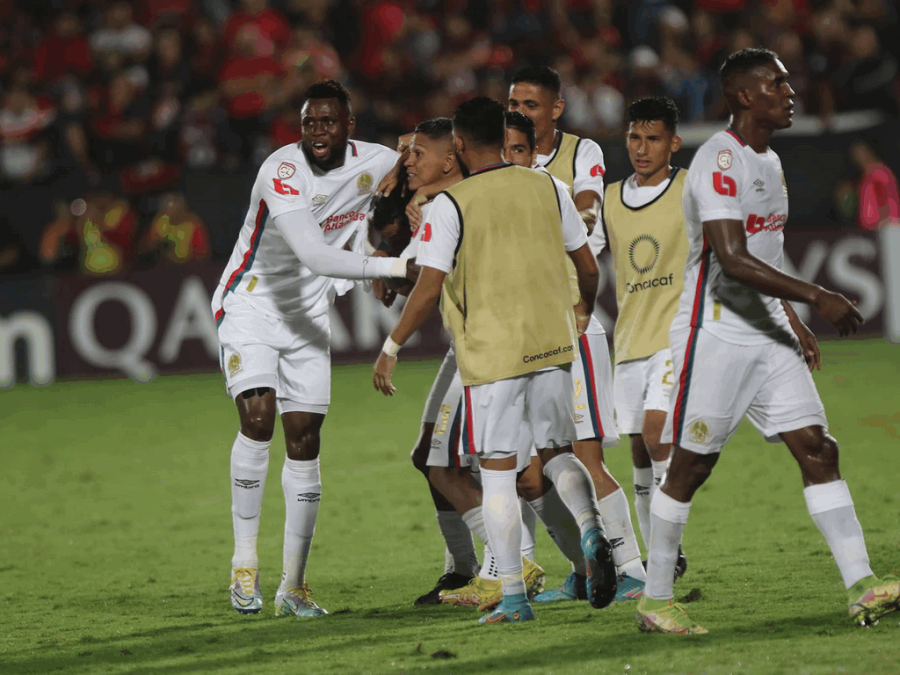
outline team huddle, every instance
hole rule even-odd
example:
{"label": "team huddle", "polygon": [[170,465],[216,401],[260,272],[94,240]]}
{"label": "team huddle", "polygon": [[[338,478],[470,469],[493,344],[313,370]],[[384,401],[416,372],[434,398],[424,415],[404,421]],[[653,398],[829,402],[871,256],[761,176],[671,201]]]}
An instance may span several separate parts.
{"label": "team huddle", "polygon": [[[527,68],[514,75],[507,106],[488,98],[471,98],[447,118],[424,121],[393,150],[350,139],[354,126],[349,95],[336,81],[317,82],[305,93],[301,142],[276,150],[260,168],[243,228],[213,301],[227,391],[237,406],[241,425],[231,452],[232,508],[235,541],[230,592],[233,609],[253,614],[263,607],[256,542],[276,413],[281,415],[287,450],[282,476],[286,510],[282,580],[275,596],[275,614],[314,617],[328,614],[312,599],[306,569],[321,497],[320,432],[330,401],[330,304],[361,280],[388,306],[400,293],[408,299],[373,368],[373,386],[388,396],[395,392],[390,379],[402,346],[438,308],[453,339],[427,399],[412,462],[427,480],[446,547],[444,574],[416,603],[477,606],[482,624],[529,621],[541,603],[587,600],[594,609],[636,600],[639,629],[667,633],[705,633],[674,600],[674,582],[688,567],[680,542],[695,491],[707,480],[721,451],[745,415],[770,442],[785,442],[800,466],[808,510],[830,547],[847,589],[849,613],[866,624],[900,607],[900,579],[874,576],[848,487],[838,470],[838,453],[810,372],[820,366],[817,342],[789,303],[806,302],[845,336],[863,319],[847,298],[781,272],[789,196],[779,158],[767,145],[773,132],[791,126],[793,89],[776,53],[752,48],[730,55],[720,71],[733,121],[701,146],[687,171],[670,163],[681,144],[676,105],[661,96],[639,100],[628,106],[626,144],[634,174],[607,187],[601,147],[556,128],[565,106],[558,74],[548,67]],[[596,256],[608,246],[614,265],[618,311],[614,336],[615,374],[604,329],[594,315],[599,275]],[[637,527],[649,554],[643,563],[625,492],[605,466],[604,453],[622,434],[630,436]],[[573,569],[555,588],[544,589],[545,575],[533,554],[538,519]],[[481,565],[471,535],[484,544]]]}

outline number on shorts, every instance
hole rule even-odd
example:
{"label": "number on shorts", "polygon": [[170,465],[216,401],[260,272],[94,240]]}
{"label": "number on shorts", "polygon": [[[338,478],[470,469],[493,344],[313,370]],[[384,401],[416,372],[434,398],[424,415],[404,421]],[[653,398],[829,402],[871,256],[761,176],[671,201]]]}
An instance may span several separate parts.
{"label": "number on shorts", "polygon": [[574,397],[576,401],[575,410],[586,408],[586,405],[577,403],[577,402],[581,395],[583,387],[581,379],[574,379],[575,389]]}
{"label": "number on shorts", "polygon": [[451,407],[445,404],[440,406],[439,423],[434,433],[437,435],[441,435],[445,434],[447,430]]}
{"label": "number on shorts", "polygon": [[662,384],[666,386],[674,386],[674,382],[672,378],[674,374],[673,362],[671,359],[666,361],[666,370],[662,379]]}

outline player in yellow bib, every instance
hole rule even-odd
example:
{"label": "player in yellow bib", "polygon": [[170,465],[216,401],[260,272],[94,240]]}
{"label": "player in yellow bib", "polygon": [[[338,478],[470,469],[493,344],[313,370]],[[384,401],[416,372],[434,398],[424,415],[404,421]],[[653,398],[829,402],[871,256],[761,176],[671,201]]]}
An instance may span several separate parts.
{"label": "player in yellow bib", "polygon": [[[635,174],[606,188],[603,206],[603,228],[613,257],[618,313],[614,334],[616,423],[620,432],[630,435],[634,470],[635,508],[645,546],[650,546],[650,502],[665,473],[671,445],[660,441],[674,381],[668,330],[679,303],[688,248],[681,201],[687,171],[671,166],[671,156],[681,148],[681,139],[677,134],[678,110],[670,98],[652,97],[635,101],[628,107],[626,145]],[[688,563],[681,552],[675,577],[682,575]]]}

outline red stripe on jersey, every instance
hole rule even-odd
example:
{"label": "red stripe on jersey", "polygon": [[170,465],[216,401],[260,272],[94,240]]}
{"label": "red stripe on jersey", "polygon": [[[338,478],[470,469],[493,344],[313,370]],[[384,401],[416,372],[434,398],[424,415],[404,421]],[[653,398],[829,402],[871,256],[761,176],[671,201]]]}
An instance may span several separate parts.
{"label": "red stripe on jersey", "polygon": [[743,147],[747,145],[739,134],[735,131],[731,129],[726,129],[725,132],[729,134]]}
{"label": "red stripe on jersey", "polygon": [[241,263],[229,278],[222,296],[223,300],[226,294],[232,290],[236,281],[246,270],[251,261],[255,258],[255,254],[261,238],[262,228],[265,216],[268,212],[267,205],[265,200],[260,200],[254,230],[251,236],[250,246],[244,255]]}

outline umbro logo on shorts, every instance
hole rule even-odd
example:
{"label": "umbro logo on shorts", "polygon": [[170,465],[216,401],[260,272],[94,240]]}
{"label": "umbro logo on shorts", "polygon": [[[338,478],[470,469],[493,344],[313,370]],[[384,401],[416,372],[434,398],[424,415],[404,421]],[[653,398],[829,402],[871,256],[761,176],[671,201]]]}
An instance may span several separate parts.
{"label": "umbro logo on shorts", "polygon": [[255,489],[259,487],[260,480],[255,480],[235,479],[235,486],[239,488],[246,489]]}
{"label": "umbro logo on shorts", "polygon": [[315,503],[320,501],[320,493],[311,493],[299,493],[297,496],[297,501],[300,502]]}

